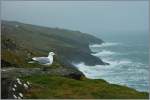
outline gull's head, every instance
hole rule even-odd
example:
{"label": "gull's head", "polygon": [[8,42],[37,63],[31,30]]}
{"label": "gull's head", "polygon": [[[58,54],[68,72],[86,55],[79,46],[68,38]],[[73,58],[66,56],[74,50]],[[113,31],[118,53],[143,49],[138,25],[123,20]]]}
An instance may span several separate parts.
{"label": "gull's head", "polygon": [[49,52],[49,55],[54,56],[56,54],[53,52]]}

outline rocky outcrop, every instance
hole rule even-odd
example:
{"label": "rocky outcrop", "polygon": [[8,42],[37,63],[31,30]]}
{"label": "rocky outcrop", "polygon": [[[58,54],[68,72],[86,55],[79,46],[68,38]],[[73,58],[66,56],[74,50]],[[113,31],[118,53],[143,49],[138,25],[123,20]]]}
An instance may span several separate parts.
{"label": "rocky outcrop", "polygon": [[84,76],[80,71],[67,68],[66,68],[58,67],[60,68],[50,69],[49,68],[44,71],[43,68],[2,68],[1,73],[2,73],[1,76],[1,80],[2,94],[1,94],[3,99],[8,99],[8,98],[12,99],[12,94],[11,96],[12,92],[11,94],[12,90],[11,92],[13,82],[17,79],[15,78],[22,77],[36,75],[57,75],[66,77],[74,79],[80,80],[82,76]]}
{"label": "rocky outcrop", "polygon": [[50,75],[55,75],[66,76],[70,77],[68,76],[74,76],[72,75],[80,77],[85,75],[81,74],[83,73],[77,70],[74,70],[70,68],[71,69],[67,68],[60,67],[58,68],[54,68],[52,69],[48,68],[45,70],[42,69],[44,68],[2,68],[2,73],[1,77],[4,78],[12,78],[19,77],[30,76],[35,74],[40,75],[40,74],[43,75],[41,74],[45,75],[43,74]]}

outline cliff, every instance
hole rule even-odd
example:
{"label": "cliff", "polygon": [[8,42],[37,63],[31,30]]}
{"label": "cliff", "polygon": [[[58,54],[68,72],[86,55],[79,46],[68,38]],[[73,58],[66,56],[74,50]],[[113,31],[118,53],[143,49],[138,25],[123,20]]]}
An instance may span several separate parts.
{"label": "cliff", "polygon": [[[148,93],[144,92],[140,92],[130,88],[123,86],[111,84],[101,79],[97,80],[87,79],[83,74],[83,73],[76,69],[71,63],[74,62],[78,63],[83,62],[88,65],[93,65],[100,64],[102,65],[107,64],[100,59],[96,57],[91,55],[91,52],[89,48],[89,44],[100,44],[104,42],[102,40],[91,35],[87,34],[77,31],[65,30],[67,29],[51,28],[33,25],[16,22],[8,21],[2,21],[1,30],[1,51],[2,49],[1,56],[2,74],[1,76],[2,98],[13,99],[13,93],[22,92],[24,96],[23,98],[38,99],[63,98],[67,98],[67,99],[71,98],[80,99],[80,98],[89,99],[87,98],[95,99],[99,98],[104,99],[108,98],[115,99],[123,99],[127,98],[134,99],[141,99],[148,98]],[[53,64],[45,70],[43,65],[35,64],[28,64],[32,57],[39,56],[46,56],[51,51],[56,53]],[[16,91],[12,91],[13,85],[16,84],[16,78],[20,78],[22,83],[27,81],[31,82],[31,86],[28,90],[24,90],[21,85],[20,85]]]}
{"label": "cliff", "polygon": [[89,44],[94,44],[96,43],[101,44],[103,41],[91,35],[79,32],[80,31],[73,31],[64,29],[54,28],[50,28],[20,23],[18,22],[2,21],[2,36],[2,60],[6,62],[16,64],[20,66],[26,66],[26,61],[30,58],[34,56],[39,56],[44,55],[42,56],[47,56],[48,52],[53,51],[55,52],[58,57],[59,55],[58,59],[62,62],[70,65],[70,62],[76,62],[76,63],[80,62],[84,62],[88,65],[105,64],[103,61],[96,57],[91,55],[91,51],[89,48]]}

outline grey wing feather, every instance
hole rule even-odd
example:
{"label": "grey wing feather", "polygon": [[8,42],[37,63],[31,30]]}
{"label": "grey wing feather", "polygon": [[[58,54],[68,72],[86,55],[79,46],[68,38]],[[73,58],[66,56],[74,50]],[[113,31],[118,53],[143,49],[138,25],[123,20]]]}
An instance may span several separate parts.
{"label": "grey wing feather", "polygon": [[36,60],[37,61],[42,64],[50,63],[50,60],[46,57],[37,57]]}

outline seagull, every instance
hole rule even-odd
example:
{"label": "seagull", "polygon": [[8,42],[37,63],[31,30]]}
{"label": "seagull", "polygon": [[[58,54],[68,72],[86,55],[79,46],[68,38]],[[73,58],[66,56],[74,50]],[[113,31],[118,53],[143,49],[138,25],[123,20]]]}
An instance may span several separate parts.
{"label": "seagull", "polygon": [[[52,64],[53,62],[53,56],[56,54],[53,52],[49,52],[48,57],[34,57],[31,59],[37,62],[42,65],[46,65],[47,66]],[[30,61],[29,63],[35,63],[31,61]]]}

